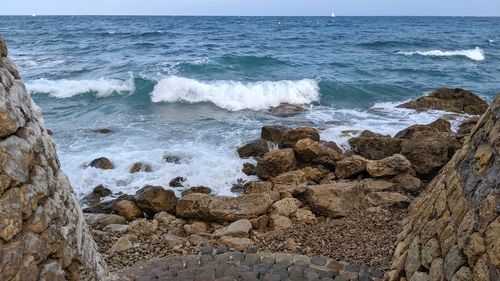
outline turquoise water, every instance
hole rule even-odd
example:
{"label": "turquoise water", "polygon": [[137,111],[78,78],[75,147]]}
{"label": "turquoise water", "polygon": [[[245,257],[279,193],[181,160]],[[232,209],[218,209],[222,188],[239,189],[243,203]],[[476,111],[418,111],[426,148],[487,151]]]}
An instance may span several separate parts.
{"label": "turquoise water", "polygon": [[[186,176],[189,185],[204,184],[223,194],[228,194],[231,184],[240,178],[251,179],[240,172],[243,161],[236,156],[235,147],[258,136],[260,126],[269,123],[309,123],[322,128],[322,138],[336,141],[345,147],[346,138],[340,133],[345,130],[370,129],[391,135],[410,124],[430,122],[446,113],[440,112],[419,113],[393,108],[397,104],[443,86],[467,88],[489,100],[500,90],[500,18],[434,17],[111,17],[0,17],[0,32],[7,40],[11,56],[17,64],[31,94],[44,113],[47,126],[53,130],[62,164],[79,194],[83,194],[98,184],[105,184],[115,191],[132,192],[146,184],[166,185],[175,176]],[[277,118],[266,113],[267,109],[282,102],[299,103],[311,110],[293,118]],[[107,156],[115,162],[117,170],[103,171],[84,167],[85,163],[99,156]],[[128,174],[128,169],[137,160],[153,165],[153,173]],[[161,161],[164,154],[178,155],[184,160],[177,165]],[[108,127],[114,132],[106,135],[95,134],[91,129]],[[329,125],[330,120],[349,121],[342,125]]]}

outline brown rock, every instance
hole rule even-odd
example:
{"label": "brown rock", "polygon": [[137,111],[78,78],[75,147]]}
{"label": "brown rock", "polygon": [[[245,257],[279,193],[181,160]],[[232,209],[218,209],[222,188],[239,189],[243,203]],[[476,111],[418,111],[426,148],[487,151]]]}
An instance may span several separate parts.
{"label": "brown rock", "polygon": [[158,229],[158,221],[154,220],[140,219],[138,219],[131,222],[130,221],[129,228],[129,233],[130,233],[137,236],[138,237],[145,236],[149,236],[155,234]]}
{"label": "brown rock", "polygon": [[3,38],[1,36],[0,39],[0,58],[5,57],[9,56],[8,55],[8,51],[7,46]]}
{"label": "brown rock", "polygon": [[143,217],[143,214],[141,209],[133,202],[126,200],[124,200],[117,203],[114,208],[116,213],[121,216],[125,217],[127,221],[131,221],[135,219]]}
{"label": "brown rock", "polygon": [[411,167],[411,163],[403,156],[399,154],[394,155],[380,160],[373,160],[369,161],[366,165],[366,169],[370,176],[375,177],[383,177],[392,176],[408,171]]}
{"label": "brown rock", "polygon": [[252,224],[249,220],[243,219],[234,222],[225,227],[220,229],[215,232],[214,231],[214,236],[219,237],[225,236],[236,237],[240,238],[249,237],[249,234],[252,229]]}
{"label": "brown rock", "polygon": [[273,209],[272,214],[275,214],[288,217],[294,212],[302,206],[302,203],[298,200],[294,198],[285,198],[274,203],[273,205]]}
{"label": "brown rock", "polygon": [[292,149],[281,149],[279,150],[271,151],[265,154],[263,158],[260,160],[258,162],[256,170],[259,177],[263,179],[268,179],[276,176],[282,173],[290,171],[295,167],[296,163],[294,153]]}
{"label": "brown rock", "polygon": [[472,130],[478,122],[480,117],[474,116],[462,122],[459,126],[457,133],[460,135],[466,135],[470,134]]}
{"label": "brown rock", "polygon": [[183,182],[184,182],[187,180],[183,177],[176,177],[170,181],[169,184],[170,187],[183,187]]}
{"label": "brown rock", "polygon": [[135,162],[137,163],[134,163],[132,167],[131,167],[129,171],[130,173],[145,172],[150,172],[152,171],[152,167],[148,164],[143,163],[139,162]]}
{"label": "brown rock", "polygon": [[250,221],[252,225],[253,229],[258,230],[263,230],[266,228],[267,228],[269,221],[269,216],[267,215],[263,215],[261,216],[250,220]]}
{"label": "brown rock", "polygon": [[266,125],[262,127],[261,132],[261,138],[265,140],[269,141],[275,144],[279,144],[281,143],[283,134],[288,128],[278,125]]}
{"label": "brown rock", "polygon": [[184,196],[195,193],[208,194],[209,194],[212,192],[211,188],[203,186],[194,186],[196,187],[191,187],[188,189],[182,192],[182,196]]}
{"label": "brown rock", "polygon": [[227,247],[231,249],[240,250],[238,251],[243,251],[250,247],[252,247],[254,244],[252,240],[248,238],[240,238],[225,236],[223,236],[216,242]]}
{"label": "brown rock", "polygon": [[419,124],[411,126],[399,132],[395,135],[396,138],[400,138],[409,139],[413,138],[416,133],[419,132],[423,132],[427,134],[431,134],[441,132],[451,133],[451,123],[448,121],[441,118],[440,118],[435,121],[429,124],[425,125],[419,125]]}
{"label": "brown rock", "polygon": [[270,192],[272,189],[273,185],[271,182],[259,181],[254,181],[252,182],[247,182],[244,186],[244,193],[246,194],[265,193]]}
{"label": "brown rock", "polygon": [[354,209],[363,208],[367,206],[367,202],[365,198],[365,190],[358,184],[351,182],[337,182],[333,184],[312,186],[308,186],[306,196],[311,210],[320,215],[335,218],[344,216]]}
{"label": "brown rock", "polygon": [[312,166],[306,167],[300,170],[304,173],[305,179],[308,181],[312,181],[318,183],[327,176],[330,172],[329,170],[320,165],[319,166],[313,167]]}
{"label": "brown rock", "polygon": [[404,173],[398,175],[394,177],[392,181],[395,183],[396,187],[402,189],[415,195],[419,193],[422,185],[421,181],[419,178],[415,177],[409,173]]}
{"label": "brown rock", "polygon": [[287,130],[283,133],[282,140],[282,146],[285,148],[293,148],[298,141],[302,139],[306,139],[308,138],[313,141],[319,142],[320,140],[320,136],[318,130],[315,128],[306,127],[302,127],[300,128],[296,128]]}
{"label": "brown rock", "polygon": [[411,201],[408,197],[399,193],[393,192],[374,192],[367,195],[367,199],[371,205],[375,206],[404,208],[408,207]]}
{"label": "brown rock", "polygon": [[185,224],[183,227],[183,228],[188,235],[202,233],[207,233],[208,231],[208,227],[207,223],[200,221],[196,221],[190,224]]}
{"label": "brown rock", "polygon": [[261,157],[268,152],[269,152],[269,147],[267,141],[263,139],[259,139],[251,141],[250,142],[241,147],[237,150],[238,154],[241,158],[260,157]]}
{"label": "brown rock", "polygon": [[354,152],[365,158],[373,160],[377,160],[394,155],[400,153],[401,149],[401,139],[393,138],[389,136],[382,136],[366,134],[359,137],[351,138],[349,141],[349,143],[352,148]]}
{"label": "brown rock", "polygon": [[285,216],[276,215],[272,215],[270,216],[270,220],[269,222],[271,230],[275,231],[282,230],[289,228],[291,228],[293,225],[292,221],[287,217]]}
{"label": "brown rock", "polygon": [[179,199],[176,210],[178,217],[216,221],[235,221],[241,219],[250,219],[255,218],[263,214],[267,213],[274,201],[271,193],[266,193],[264,194],[247,194],[236,197],[216,196],[212,196],[204,194],[190,194]]}
{"label": "brown rock", "polygon": [[99,230],[101,230],[108,225],[115,224],[126,224],[127,220],[123,217],[118,215],[110,214],[85,214],[85,222],[93,228]]}
{"label": "brown rock", "polygon": [[20,197],[20,193],[18,188],[11,188],[4,193],[0,198],[0,238],[5,241],[9,241],[14,237],[21,231],[22,227],[22,217]]}
{"label": "brown rock", "polygon": [[105,170],[109,169],[113,169],[115,168],[113,164],[108,158],[104,157],[99,157],[101,158],[94,159],[90,164],[91,167]]}
{"label": "brown rock", "polygon": [[111,131],[110,129],[106,128],[100,128],[93,130],[98,133],[105,134],[110,133]]}
{"label": "brown rock", "polygon": [[307,184],[305,174],[302,170],[297,170],[295,171],[287,172],[279,175],[272,179],[273,186],[273,190],[281,193],[286,192],[293,194],[299,194],[304,192],[306,188]]}
{"label": "brown rock", "polygon": [[121,238],[113,244],[110,250],[111,253],[119,253],[124,252],[135,247],[132,241],[135,241],[137,238],[133,235],[129,235],[131,234],[121,237]]}
{"label": "brown rock", "polygon": [[305,209],[296,209],[292,214],[292,219],[300,223],[312,224],[316,224],[317,222],[316,216],[309,210]]}
{"label": "brown rock", "polygon": [[256,175],[256,166],[254,164],[250,163],[244,163],[243,166],[242,172],[247,175],[249,176]]}
{"label": "brown rock", "polygon": [[296,115],[306,111],[304,108],[298,105],[295,105],[287,103],[281,103],[279,106],[271,108],[269,111],[271,114],[280,117],[288,117]]}
{"label": "brown rock", "polygon": [[320,150],[320,145],[319,143],[308,138],[304,139],[302,139],[296,142],[295,146],[294,147],[294,151],[297,159],[304,162],[309,162],[318,157]]}
{"label": "brown rock", "polygon": [[319,154],[317,158],[316,158],[314,162],[315,162],[331,169],[335,167],[336,163],[343,158],[342,152],[338,150],[334,147],[323,144],[320,145]]}
{"label": "brown rock", "polygon": [[364,158],[360,156],[356,155],[352,155],[341,160],[336,163],[335,168],[335,174],[338,178],[343,179],[349,178],[359,174],[365,171],[368,161]]}
{"label": "brown rock", "polygon": [[404,108],[415,109],[420,111],[429,110],[440,110],[461,113],[465,113],[477,115],[483,114],[487,110],[488,106],[485,101],[484,101],[476,95],[471,92],[461,89],[440,88],[432,92],[428,95],[398,106],[399,107]]}
{"label": "brown rock", "polygon": [[445,258],[444,265],[444,276],[447,280],[451,280],[453,276],[458,270],[465,263],[465,259],[458,245],[453,245]]}
{"label": "brown rock", "polygon": [[136,203],[148,216],[153,217],[157,213],[164,211],[169,213],[174,214],[176,205],[177,199],[173,191],[169,190],[166,190],[159,186],[145,186],[145,187],[137,191],[134,198]]}

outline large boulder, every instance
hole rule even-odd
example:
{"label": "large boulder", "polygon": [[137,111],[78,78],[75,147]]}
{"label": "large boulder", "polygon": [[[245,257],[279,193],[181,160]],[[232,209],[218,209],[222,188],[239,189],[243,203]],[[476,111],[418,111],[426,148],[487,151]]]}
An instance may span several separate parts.
{"label": "large boulder", "polygon": [[320,146],[319,142],[306,138],[307,139],[302,139],[296,142],[295,146],[294,147],[294,151],[297,158],[299,160],[303,162],[309,162],[317,158],[320,152]]}
{"label": "large boulder", "polygon": [[436,133],[438,132],[442,132],[451,133],[451,123],[448,121],[441,118],[440,118],[435,121],[429,124],[425,125],[421,125],[419,124],[411,126],[397,133],[395,136],[397,138],[411,139],[418,132],[424,132],[428,134]]}
{"label": "large boulder", "polygon": [[250,221],[246,219],[242,219],[234,222],[225,227],[215,231],[213,235],[217,237],[227,236],[234,237],[244,238],[245,237],[249,237],[249,233],[252,229],[252,225]]}
{"label": "large boulder", "polygon": [[400,105],[397,107],[413,109],[421,111],[430,110],[440,110],[459,113],[466,113],[476,115],[484,114],[488,106],[486,102],[473,93],[459,88],[454,89],[446,88],[441,88],[432,92],[426,96],[421,97],[406,103]]}
{"label": "large boulder", "polygon": [[336,163],[335,168],[335,175],[340,179],[346,179],[352,177],[361,173],[365,171],[367,164],[368,160],[360,156],[356,155],[352,155],[341,160]]}
{"label": "large boulder", "polygon": [[241,147],[237,150],[238,154],[241,158],[260,157],[262,157],[265,153],[269,152],[269,147],[267,141],[263,139],[257,139],[252,141],[251,141]]}
{"label": "large boulder", "polygon": [[342,159],[343,157],[342,152],[338,148],[335,143],[335,145],[331,145],[331,143],[321,143],[319,149],[319,153],[317,157],[314,161],[315,162],[331,169],[335,167],[336,162]]}
{"label": "large boulder", "polygon": [[275,144],[280,144],[282,140],[282,137],[284,133],[288,128],[280,125],[266,125],[262,127],[261,132],[261,138]]}
{"label": "large boulder", "polygon": [[259,160],[257,164],[256,171],[258,176],[263,179],[268,179],[276,176],[282,173],[293,170],[296,164],[296,160],[295,158],[293,149],[281,149],[279,150],[271,151],[265,154],[262,159]]}
{"label": "large boulder", "polygon": [[363,132],[360,136],[349,139],[349,143],[353,151],[359,155],[365,158],[372,160],[377,160],[394,155],[401,152],[401,145],[402,141],[397,138],[393,138],[389,136],[383,136],[376,134],[370,132],[370,134]]}
{"label": "large boulder", "polygon": [[113,169],[115,168],[114,164],[107,158],[105,157],[101,157],[91,161],[90,166],[94,168],[106,170]]}
{"label": "large boulder", "polygon": [[410,161],[403,156],[404,155],[397,154],[380,160],[373,160],[369,161],[366,165],[366,169],[370,176],[375,177],[379,177],[394,176],[401,173],[408,171],[411,167]]}
{"label": "large boulder", "polygon": [[244,193],[247,194],[266,193],[271,191],[274,185],[270,182],[262,181],[251,181],[253,182],[249,182],[245,183],[244,188]]}
{"label": "large boulder", "polygon": [[190,194],[179,199],[176,208],[176,215],[182,218],[208,220],[211,221],[225,221],[230,222],[242,219],[250,219],[255,218],[263,214],[267,213],[275,199],[272,193],[256,194],[246,194],[236,197],[216,196],[212,196],[205,194]]}
{"label": "large boulder", "polygon": [[311,210],[319,215],[336,218],[345,216],[354,209],[366,208],[367,202],[365,195],[367,191],[360,185],[355,182],[336,182],[332,184],[308,186],[306,194],[307,200]]}
{"label": "large boulder", "polygon": [[150,217],[154,216],[154,214],[159,213],[164,211],[173,214],[175,213],[175,209],[177,198],[172,190],[166,190],[162,187],[158,186],[145,186],[145,187],[137,191],[134,198],[137,205]]}
{"label": "large boulder", "polygon": [[299,140],[308,138],[314,141],[318,142],[320,141],[320,137],[319,132],[316,128],[306,127],[302,127],[300,128],[296,128],[287,130],[283,133],[282,140],[282,147],[287,148],[293,148],[297,142]]}
{"label": "large boulder", "polygon": [[288,192],[294,194],[299,194],[304,192],[307,186],[307,180],[305,174],[302,170],[295,170],[297,171],[292,171],[281,174],[271,180],[273,185],[273,190],[279,192]]}
{"label": "large boulder", "polygon": [[122,200],[115,205],[114,209],[117,214],[127,219],[127,221],[130,221],[143,217],[143,213],[141,209],[133,202],[126,200]]}

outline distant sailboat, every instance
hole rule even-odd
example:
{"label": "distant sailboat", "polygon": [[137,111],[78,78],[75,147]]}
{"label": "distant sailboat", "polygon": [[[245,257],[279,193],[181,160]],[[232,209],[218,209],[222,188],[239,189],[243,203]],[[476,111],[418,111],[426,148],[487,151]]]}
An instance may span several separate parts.
{"label": "distant sailboat", "polygon": [[36,17],[36,15],[33,11],[32,16],[32,17]]}
{"label": "distant sailboat", "polygon": [[335,14],[333,10],[331,13],[331,17],[335,17]]}

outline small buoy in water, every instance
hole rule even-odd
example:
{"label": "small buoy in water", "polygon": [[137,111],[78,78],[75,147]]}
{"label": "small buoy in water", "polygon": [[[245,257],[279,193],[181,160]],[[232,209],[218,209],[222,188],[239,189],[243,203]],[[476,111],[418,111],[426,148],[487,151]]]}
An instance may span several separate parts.
{"label": "small buoy in water", "polygon": [[282,23],[281,20],[280,22],[279,20],[278,25],[280,25],[281,27]]}

